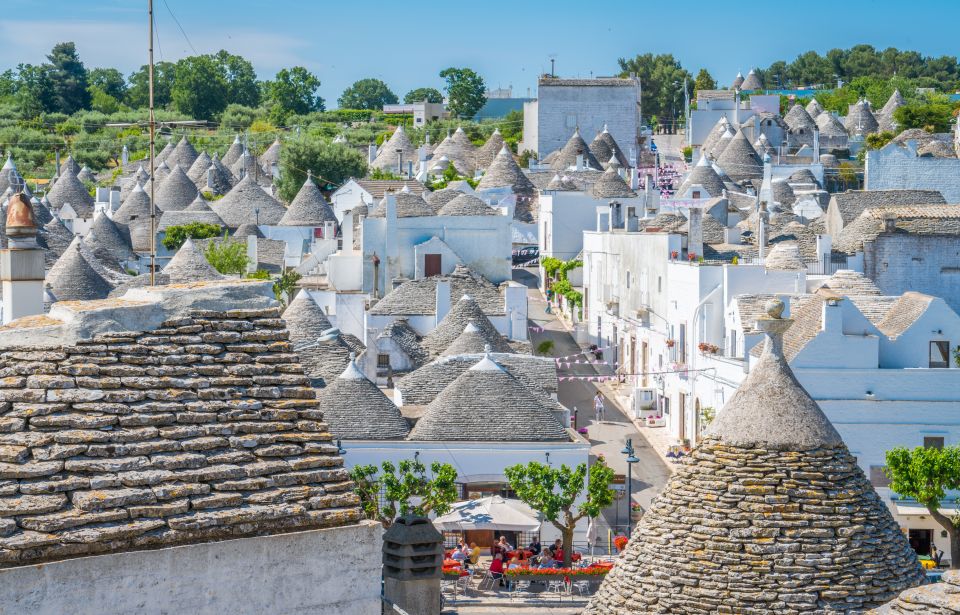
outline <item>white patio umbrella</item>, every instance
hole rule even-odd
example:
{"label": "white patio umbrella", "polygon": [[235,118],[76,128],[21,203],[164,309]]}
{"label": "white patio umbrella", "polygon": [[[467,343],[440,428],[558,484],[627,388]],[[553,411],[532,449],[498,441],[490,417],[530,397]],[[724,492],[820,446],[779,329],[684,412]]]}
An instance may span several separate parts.
{"label": "white patio umbrella", "polygon": [[484,498],[455,503],[451,511],[433,520],[433,524],[437,529],[450,531],[467,530],[496,530],[530,532],[539,530],[541,524],[535,511],[522,502],[497,496],[491,496]]}
{"label": "white patio umbrella", "polygon": [[593,551],[598,535],[598,531],[595,518],[591,517],[588,523],[586,539],[588,544],[590,548],[590,552],[591,558],[593,555]]}

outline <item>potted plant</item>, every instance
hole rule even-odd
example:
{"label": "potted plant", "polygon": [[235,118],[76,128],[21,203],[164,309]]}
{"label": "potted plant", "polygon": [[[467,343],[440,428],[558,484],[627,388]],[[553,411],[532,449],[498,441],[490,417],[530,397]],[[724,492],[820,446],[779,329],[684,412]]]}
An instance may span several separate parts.
{"label": "potted plant", "polygon": [[618,552],[622,552],[625,548],[629,541],[628,537],[624,535],[617,535],[613,540],[614,546],[617,548]]}
{"label": "potted plant", "polygon": [[644,511],[641,505],[636,503],[630,505],[631,517],[632,521],[638,521],[643,517]]}
{"label": "potted plant", "polygon": [[678,251],[671,251],[670,256],[672,260],[677,260],[679,255]]}
{"label": "potted plant", "polygon": [[673,348],[675,344],[675,340],[673,339],[665,339],[665,344],[667,348]]}
{"label": "potted plant", "polygon": [[695,262],[698,256],[694,253],[688,253],[687,258],[688,256],[688,261],[691,263]]}
{"label": "potted plant", "polygon": [[698,348],[702,354],[717,354],[720,350],[717,345],[705,342],[698,343]]}

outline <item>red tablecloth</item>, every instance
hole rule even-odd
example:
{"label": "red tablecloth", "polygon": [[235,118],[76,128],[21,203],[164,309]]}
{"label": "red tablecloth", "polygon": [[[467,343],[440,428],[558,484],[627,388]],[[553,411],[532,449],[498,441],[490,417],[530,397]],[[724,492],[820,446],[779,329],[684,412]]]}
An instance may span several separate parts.
{"label": "red tablecloth", "polygon": [[523,549],[525,550],[515,550],[507,552],[508,559],[512,559],[515,556],[522,560],[528,559],[533,555],[532,551]]}
{"label": "red tablecloth", "polygon": [[[562,562],[564,557],[563,549],[556,551],[554,556],[556,560]],[[576,552],[572,554],[571,559],[574,562],[579,561],[583,558],[581,554]]]}
{"label": "red tablecloth", "polygon": [[461,567],[461,562],[457,560],[445,559],[443,563],[443,568],[457,567],[457,568]]}

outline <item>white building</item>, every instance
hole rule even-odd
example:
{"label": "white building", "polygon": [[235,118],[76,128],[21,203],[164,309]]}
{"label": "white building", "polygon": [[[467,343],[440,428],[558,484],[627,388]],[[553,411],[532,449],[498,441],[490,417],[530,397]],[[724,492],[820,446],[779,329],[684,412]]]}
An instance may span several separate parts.
{"label": "white building", "polygon": [[330,195],[331,205],[338,221],[343,222],[345,212],[355,210],[361,206],[370,208],[381,201],[388,191],[398,192],[405,187],[414,192],[422,192],[424,188],[423,184],[416,180],[380,180],[358,179],[351,178]]}
{"label": "white building", "polygon": [[[960,316],[942,299],[914,292],[884,296],[878,286],[859,273],[843,269],[830,277],[809,275],[795,245],[781,244],[769,252],[763,265],[697,263],[684,260],[682,234],[627,232],[585,232],[584,275],[587,330],[601,346],[612,346],[610,358],[617,361],[635,412],[652,426],[662,426],[676,442],[695,443],[706,424],[727,403],[752,366],[761,336],[753,324],[770,297],[783,297],[795,324],[785,335],[785,353],[797,377],[838,429],[863,469],[885,496],[890,496],[882,470],[886,451],[896,446],[916,446],[960,443],[960,370],[955,369],[951,350],[960,344]],[[906,528],[920,531],[934,527],[915,508],[898,513],[898,520]],[[890,504],[895,513],[910,503]],[[936,541],[939,548],[947,546],[943,539]]]}
{"label": "white building", "polygon": [[[912,140],[902,143],[892,142],[877,150],[868,150],[865,157],[864,186],[867,190],[886,190],[899,189],[932,190],[939,191],[948,203],[960,203],[960,159],[957,158],[951,143],[929,139],[924,145]],[[946,150],[946,154],[938,154],[941,149]]]}

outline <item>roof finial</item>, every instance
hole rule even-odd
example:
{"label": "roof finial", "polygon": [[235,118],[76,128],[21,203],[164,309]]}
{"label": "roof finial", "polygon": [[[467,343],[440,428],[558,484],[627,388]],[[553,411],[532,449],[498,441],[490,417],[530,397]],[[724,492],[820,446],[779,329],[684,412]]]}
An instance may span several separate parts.
{"label": "roof finial", "polygon": [[763,353],[769,353],[780,359],[784,359],[783,344],[783,333],[793,324],[793,320],[782,318],[786,305],[779,297],[774,297],[766,303],[764,308],[766,316],[756,320],[756,327],[766,335]]}

